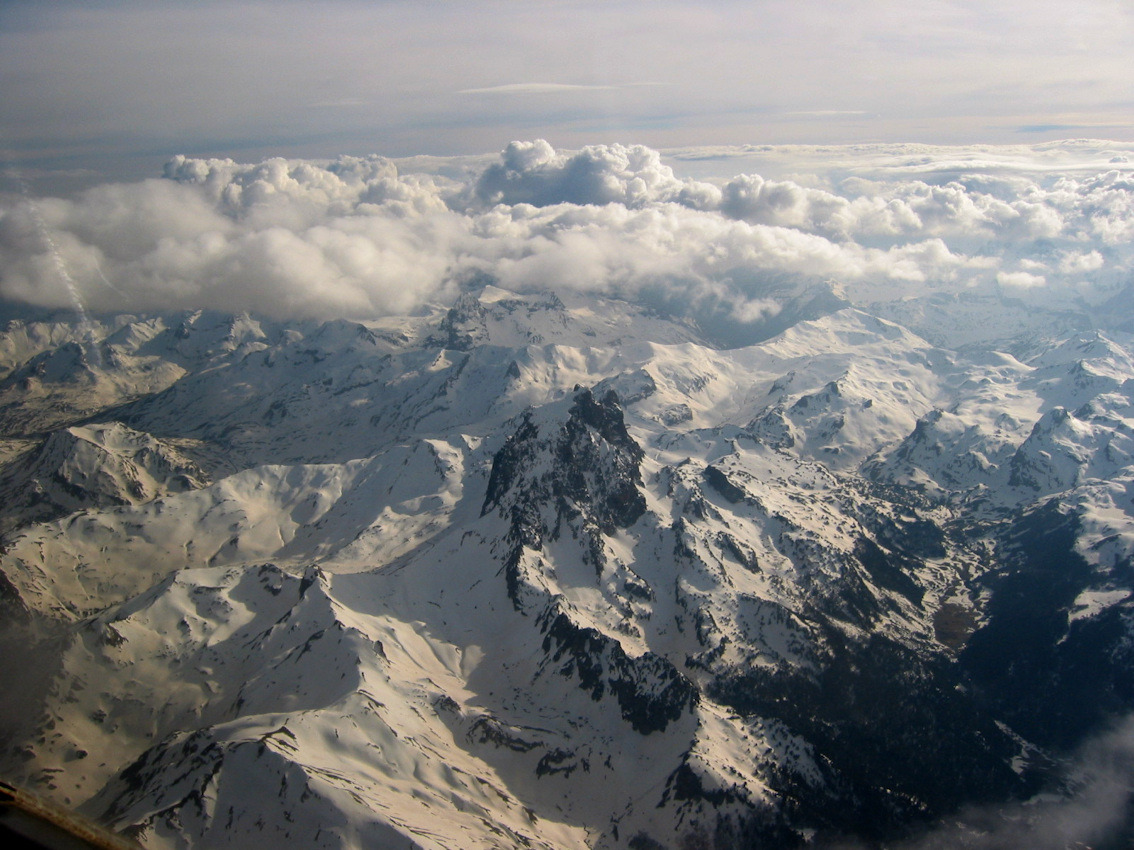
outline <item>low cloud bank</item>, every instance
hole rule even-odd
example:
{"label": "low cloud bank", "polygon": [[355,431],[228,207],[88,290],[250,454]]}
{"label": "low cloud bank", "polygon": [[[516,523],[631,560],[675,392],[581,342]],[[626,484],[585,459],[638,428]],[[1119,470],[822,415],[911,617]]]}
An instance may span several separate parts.
{"label": "low cloud bank", "polygon": [[1071,848],[1128,848],[1134,837],[1134,717],[1128,717],[1109,731],[1087,743],[1075,757],[1065,776],[1067,794],[1042,796],[1028,803],[1006,807],[974,808],[965,811],[916,841],[902,845],[895,850],[1067,850]]}
{"label": "low cloud bank", "polygon": [[256,164],[175,157],[161,179],[96,187],[71,200],[12,196],[0,203],[0,297],[38,305],[119,311],[201,308],[260,311],[283,317],[360,318],[406,313],[453,299],[467,281],[486,279],[517,291],[591,292],[654,301],[672,310],[751,323],[776,310],[776,297],[817,281],[837,280],[860,305],[945,292],[987,292],[1052,304],[1102,304],[1128,285],[1134,239],[1134,179],[1127,171],[1004,173],[979,168],[935,178],[846,176],[816,173],[771,181],[753,173],[713,182],[678,177],[649,147],[613,145],[560,153],[545,141],[512,143],[495,162],[458,180],[422,173],[402,173],[385,157],[342,157],[329,163],[272,159]]}

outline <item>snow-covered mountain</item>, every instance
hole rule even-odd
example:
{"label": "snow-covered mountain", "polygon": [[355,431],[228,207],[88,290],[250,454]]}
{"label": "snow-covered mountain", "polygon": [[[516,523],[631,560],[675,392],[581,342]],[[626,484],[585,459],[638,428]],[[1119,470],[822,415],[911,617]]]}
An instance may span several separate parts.
{"label": "snow-covered mountain", "polygon": [[[0,599],[8,627],[6,673],[26,691],[3,734],[2,772],[138,838],[146,847],[737,848],[896,840],[967,807],[1061,793],[1059,759],[1134,706],[1134,337],[1117,330],[1022,336],[977,345],[975,332],[951,348],[847,302],[831,286],[794,299],[751,345],[722,349],[693,323],[613,298],[516,294],[484,285],[429,313],[372,322],[288,322],[204,312],[10,323],[3,332]],[[42,656],[36,676],[13,671]]]}

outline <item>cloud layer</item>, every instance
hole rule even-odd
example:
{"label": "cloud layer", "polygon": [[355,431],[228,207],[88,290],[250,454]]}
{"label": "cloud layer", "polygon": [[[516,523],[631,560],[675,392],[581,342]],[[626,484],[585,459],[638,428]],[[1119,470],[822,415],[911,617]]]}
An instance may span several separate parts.
{"label": "cloud layer", "polygon": [[0,297],[39,305],[117,311],[199,308],[258,311],[285,317],[370,317],[406,313],[452,299],[468,281],[488,279],[516,291],[592,292],[629,298],[745,323],[775,311],[777,301],[816,281],[835,280],[861,306],[952,293],[984,293],[1062,308],[1102,305],[1122,292],[1130,278],[1134,232],[1134,177],[1123,162],[1101,172],[1006,169],[970,160],[967,168],[887,175],[876,168],[847,169],[848,150],[839,151],[840,167],[771,180],[750,172],[714,182],[679,177],[655,149],[607,144],[565,153],[539,140],[512,143],[491,163],[458,180],[427,173],[402,173],[385,157],[342,157],[326,163],[272,159],[253,164],[176,157],[159,179],[98,186],[72,199],[9,197],[0,207]]}

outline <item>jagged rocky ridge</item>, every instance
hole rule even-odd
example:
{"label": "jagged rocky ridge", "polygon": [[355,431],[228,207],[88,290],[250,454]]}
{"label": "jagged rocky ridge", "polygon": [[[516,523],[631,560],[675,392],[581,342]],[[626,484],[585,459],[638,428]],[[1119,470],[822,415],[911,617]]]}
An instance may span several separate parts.
{"label": "jagged rocky ridge", "polygon": [[[1130,550],[1132,340],[1117,332],[960,350],[931,344],[899,326],[834,301],[758,344],[723,351],[697,338],[695,329],[623,303],[518,296],[487,287],[432,315],[395,322],[290,325],[207,313],[8,326],[5,336],[2,581],[10,681],[26,682],[21,710],[5,712],[3,771],[156,847],[684,847],[779,847],[896,840],[971,805],[1061,793],[1059,759],[1134,706]],[[22,673],[37,646],[44,656],[37,677]]]}

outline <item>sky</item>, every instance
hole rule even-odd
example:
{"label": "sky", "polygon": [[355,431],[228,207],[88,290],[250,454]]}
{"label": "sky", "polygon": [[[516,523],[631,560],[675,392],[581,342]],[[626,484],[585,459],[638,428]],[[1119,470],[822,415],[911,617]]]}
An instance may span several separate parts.
{"label": "sky", "polygon": [[560,149],[615,142],[663,148],[708,145],[895,142],[950,144],[1035,142],[1079,136],[1134,141],[1134,88],[1129,83],[1129,45],[1134,42],[1134,4],[1121,0],[835,0],[801,3],[792,0],[632,0],[517,2],[510,0],[323,0],[317,3],[288,0],[36,2],[5,0],[0,5],[0,150],[7,167],[34,183],[45,175],[131,180],[152,175],[175,153],[256,161],[271,156],[330,158],[340,154],[441,155],[497,152],[513,140],[546,139]]}

